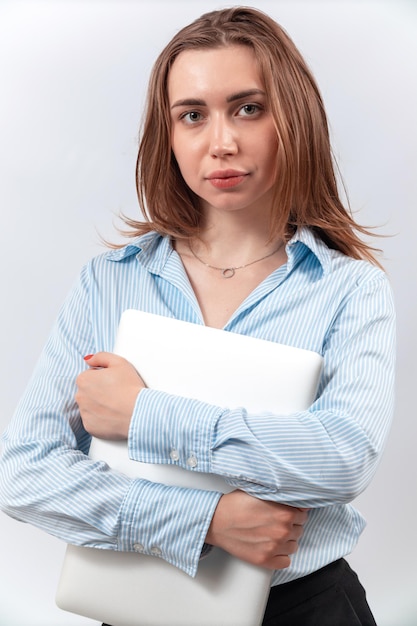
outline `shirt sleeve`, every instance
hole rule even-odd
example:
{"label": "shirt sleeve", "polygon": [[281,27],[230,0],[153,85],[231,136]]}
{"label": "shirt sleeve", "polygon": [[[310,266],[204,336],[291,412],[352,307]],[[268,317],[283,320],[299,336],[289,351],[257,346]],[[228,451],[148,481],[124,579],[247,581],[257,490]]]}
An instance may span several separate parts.
{"label": "shirt sleeve", "polygon": [[372,280],[358,281],[351,293],[343,299],[323,340],[324,368],[316,401],[308,410],[289,415],[266,413],[255,415],[242,408],[224,408],[150,389],[142,390],[137,399],[129,441],[131,458],[146,462],[170,463],[170,450],[175,447],[178,465],[194,471],[222,474],[231,485],[258,497],[306,507],[318,507],[351,501],[367,486],[376,468],[385,443],[393,412],[395,349],[395,317],[391,289],[385,275],[379,272]]}
{"label": "shirt sleeve", "polygon": [[89,293],[90,274],[87,266],[83,271],[79,281],[64,305],[27,389],[3,438],[3,448],[0,460],[0,505],[4,512],[19,520],[31,523],[69,543],[111,550],[136,551],[161,557],[190,574],[195,575],[207,531],[219,498],[219,493],[170,487],[128,477],[110,469],[104,462],[91,460],[87,455],[91,439],[83,427],[75,397],[77,376],[85,367],[83,356],[96,351]]}

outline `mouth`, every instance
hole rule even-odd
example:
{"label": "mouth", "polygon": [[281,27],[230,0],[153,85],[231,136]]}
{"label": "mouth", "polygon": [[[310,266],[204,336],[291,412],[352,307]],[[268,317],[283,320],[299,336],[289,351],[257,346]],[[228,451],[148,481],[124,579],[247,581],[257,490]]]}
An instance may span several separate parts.
{"label": "mouth", "polygon": [[245,180],[249,173],[233,170],[221,170],[213,172],[207,176],[207,180],[215,187],[219,189],[225,189],[237,186],[238,185]]}

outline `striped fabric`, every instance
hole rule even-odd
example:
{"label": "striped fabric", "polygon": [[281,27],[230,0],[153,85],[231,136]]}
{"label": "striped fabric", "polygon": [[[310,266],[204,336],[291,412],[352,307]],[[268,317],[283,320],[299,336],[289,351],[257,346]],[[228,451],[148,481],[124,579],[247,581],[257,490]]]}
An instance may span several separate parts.
{"label": "striped fabric", "polygon": [[[288,263],[271,274],[236,310],[224,329],[315,351],[324,356],[324,368],[317,399],[309,410],[288,416],[248,413],[244,407],[223,408],[149,389],[143,390],[138,397],[130,426],[129,451],[132,459],[148,462],[175,463],[194,471],[212,472],[226,476],[232,485],[260,498],[311,508],[301,545],[289,568],[275,573],[272,583],[279,584],[309,573],[351,552],[364,526],[363,518],[349,503],[368,485],[381,456],[392,416],[395,354],[395,319],[391,291],[385,273],[365,262],[353,260],[327,248],[309,229],[300,229],[287,246]],[[3,438],[3,451],[0,464],[1,506],[6,513],[33,524],[69,543],[106,549],[144,552],[160,556],[191,575],[195,575],[209,523],[221,494],[171,487],[129,478],[87,457],[90,439],[83,427],[74,399],[76,375],[85,368],[84,355],[112,349],[121,312],[130,307],[202,324],[201,312],[182,265],[169,240],[152,233],[135,240],[122,249],[99,256],[84,267],[75,286],[63,306],[25,394]],[[163,360],[164,345],[155,345]]]}

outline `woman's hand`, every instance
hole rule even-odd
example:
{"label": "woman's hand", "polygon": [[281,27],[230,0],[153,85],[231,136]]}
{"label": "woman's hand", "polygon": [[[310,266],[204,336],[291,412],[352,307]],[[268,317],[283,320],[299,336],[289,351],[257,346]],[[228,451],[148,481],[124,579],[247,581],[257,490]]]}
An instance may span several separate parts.
{"label": "woman's hand", "polygon": [[125,359],[111,353],[101,352],[84,358],[91,369],[83,372],[77,377],[77,383],[78,389],[75,398],[79,406],[81,417],[85,428],[90,434],[99,438],[116,440],[127,439],[131,418],[138,393],[144,388],[145,384],[133,366]]}
{"label": "woman's hand", "polygon": [[212,520],[206,539],[206,543],[220,547],[229,553],[247,562],[270,569],[282,569],[290,566],[290,555],[295,553],[298,548],[298,542],[303,533],[303,527],[308,517],[308,510],[296,508],[273,502],[260,500],[249,495],[242,491],[237,490],[221,497]]}

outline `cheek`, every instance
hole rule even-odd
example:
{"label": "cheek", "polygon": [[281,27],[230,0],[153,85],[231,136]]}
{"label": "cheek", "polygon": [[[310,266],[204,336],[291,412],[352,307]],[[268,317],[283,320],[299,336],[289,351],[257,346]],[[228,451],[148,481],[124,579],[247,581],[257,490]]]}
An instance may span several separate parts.
{"label": "cheek", "polygon": [[173,143],[171,148],[174,156],[176,160],[180,173],[185,182],[192,190],[195,185],[194,183],[195,177],[195,160],[189,150],[181,150],[178,146]]}
{"label": "cheek", "polygon": [[186,153],[179,151],[175,151],[173,150],[179,169],[184,179],[185,179],[189,178],[190,172],[190,160]]}
{"label": "cheek", "polygon": [[278,138],[274,128],[269,126],[258,128],[256,132],[252,133],[248,138],[245,148],[247,152],[257,158],[258,162],[262,162],[264,166],[275,163],[278,149]]}
{"label": "cheek", "polygon": [[269,174],[274,177],[276,176],[276,169],[278,146],[278,141],[276,136],[271,137],[269,134],[268,136],[264,138],[264,142],[263,144],[265,148],[263,152],[263,159],[264,165]]}
{"label": "cheek", "polygon": [[187,167],[192,160],[190,156],[192,151],[192,147],[189,142],[185,143],[181,135],[177,133],[173,133],[171,139],[171,147],[172,151],[181,170]]}

